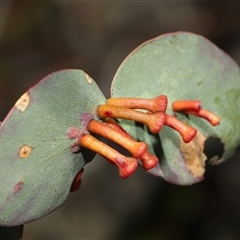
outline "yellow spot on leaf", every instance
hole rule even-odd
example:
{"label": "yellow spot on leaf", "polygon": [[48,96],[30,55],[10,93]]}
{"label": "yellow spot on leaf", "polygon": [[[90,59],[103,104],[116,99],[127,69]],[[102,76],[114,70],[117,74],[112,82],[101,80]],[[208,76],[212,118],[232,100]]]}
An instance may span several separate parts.
{"label": "yellow spot on leaf", "polygon": [[89,84],[91,85],[93,81],[93,80],[89,75],[85,73],[85,75]]}
{"label": "yellow spot on leaf", "polygon": [[22,112],[24,112],[28,105],[29,105],[30,101],[30,96],[28,92],[26,92],[26,93],[22,95],[20,99],[15,103],[15,107]]}
{"label": "yellow spot on leaf", "polygon": [[34,148],[28,145],[22,145],[24,146],[20,147],[19,152],[19,157],[21,158],[25,158],[29,157],[29,156],[31,153],[33,149]]}
{"label": "yellow spot on leaf", "polygon": [[204,143],[206,139],[206,138],[203,134],[198,131],[198,132],[194,139],[189,143],[184,143],[181,139],[180,145],[180,149],[182,153],[185,160],[186,164],[189,169],[193,174],[196,177],[202,177],[205,171],[205,162],[207,158],[205,154],[203,153],[204,147]]}

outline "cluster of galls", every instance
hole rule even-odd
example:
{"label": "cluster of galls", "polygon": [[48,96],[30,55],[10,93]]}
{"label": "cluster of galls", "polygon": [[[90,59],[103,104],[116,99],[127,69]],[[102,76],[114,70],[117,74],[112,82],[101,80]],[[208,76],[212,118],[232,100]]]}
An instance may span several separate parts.
{"label": "cluster of galls", "polygon": [[[184,142],[188,143],[198,134],[196,129],[185,124],[173,116],[167,114],[166,111],[168,103],[167,96],[161,95],[153,99],[131,98],[111,98],[107,100],[105,105],[99,105],[96,109],[96,116],[104,121],[103,122],[94,119],[94,115],[90,113],[83,113],[80,115],[81,127],[80,129],[72,127],[68,129],[67,136],[72,139],[75,139],[75,143],[72,147],[72,151],[75,152],[79,151],[81,147],[89,149],[101,155],[112,163],[117,165],[119,169],[119,173],[122,178],[127,178],[134,172],[138,165],[138,159],[140,160],[144,169],[149,170],[154,167],[155,167],[159,160],[158,158],[147,151],[147,144],[144,142],[136,142],[114,119],[120,118],[135,121],[147,125],[151,133],[155,134],[159,133],[164,125],[170,127],[179,132]],[[173,102],[172,107],[174,111],[180,111],[186,114],[192,114],[206,119],[214,126],[218,125],[220,121],[220,118],[214,114],[202,108],[201,102],[197,100],[182,100]],[[106,144],[95,138],[92,134],[101,136],[110,140],[118,144],[123,147],[131,153],[132,157],[126,157]],[[82,172],[81,170],[73,182],[72,190],[76,190],[80,185],[80,180]]]}

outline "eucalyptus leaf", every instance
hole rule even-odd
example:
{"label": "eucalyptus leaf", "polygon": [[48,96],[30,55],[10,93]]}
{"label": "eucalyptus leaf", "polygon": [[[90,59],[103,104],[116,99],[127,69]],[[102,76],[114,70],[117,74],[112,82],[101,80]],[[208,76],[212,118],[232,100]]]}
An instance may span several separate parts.
{"label": "eucalyptus leaf", "polygon": [[[222,156],[214,157],[211,162],[217,164],[227,160],[232,156],[240,141],[240,116],[239,112],[240,90],[240,73],[239,68],[235,62],[225,53],[204,37],[191,33],[181,32],[162,35],[144,43],[131,53],[124,61],[119,68],[112,83],[111,93],[112,97],[131,97],[152,98],[165,93],[168,97],[168,103],[167,114],[174,115],[182,121],[196,128],[199,133],[198,138],[195,139],[194,146],[199,148],[194,152],[201,155],[204,149],[205,140],[211,137],[219,138],[224,146],[224,151]],[[162,131],[157,135],[151,135],[144,126],[125,120],[119,120],[120,124],[133,136],[142,141],[146,141],[149,146],[149,150],[160,158],[160,166],[150,171],[170,182],[183,185],[197,182],[203,179],[205,157],[201,157],[195,161],[193,156],[187,159],[185,154],[181,147],[181,139],[179,134],[168,127],[164,126]],[[174,101],[184,99],[197,99],[201,100],[204,108],[216,114],[221,117],[221,121],[220,125],[213,127],[205,120],[190,115],[186,116],[179,113],[173,113],[171,106]]]}
{"label": "eucalyptus leaf", "polygon": [[82,151],[78,153],[72,153],[71,148],[73,140],[68,138],[66,134],[67,130],[71,127],[80,128],[79,114],[83,112],[94,112],[96,105],[105,103],[105,98],[96,84],[87,74],[80,70],[63,70],[49,75],[27,91],[16,103],[0,127],[0,162],[1,166],[0,171],[0,226],[9,226],[20,225],[39,218],[49,213],[63,204],[67,199],[72,182],[75,176],[86,163],[92,160],[95,154]]}

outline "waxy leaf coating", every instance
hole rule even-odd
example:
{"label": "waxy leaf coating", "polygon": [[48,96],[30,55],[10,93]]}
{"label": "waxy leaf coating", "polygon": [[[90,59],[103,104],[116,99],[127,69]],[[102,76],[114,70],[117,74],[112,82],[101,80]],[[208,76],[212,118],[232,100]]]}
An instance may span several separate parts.
{"label": "waxy leaf coating", "polygon": [[[147,128],[133,122],[122,120],[119,121],[123,128],[140,141],[144,141],[148,143],[150,152],[151,152],[160,158],[160,166],[151,171],[168,181],[173,183],[187,185],[202,180],[204,171],[204,162],[206,158],[203,154],[204,144],[205,140],[210,136],[219,138],[224,145],[224,153],[220,159],[215,158],[211,161],[216,164],[227,160],[234,152],[240,141],[239,107],[240,93],[240,74],[239,67],[230,57],[208,40],[201,36],[185,32],[178,32],[176,33],[166,34],[146,42],[141,45],[128,56],[117,71],[112,84],[111,93],[112,97],[133,97],[152,98],[162,94],[168,95],[168,106],[167,113],[175,116],[180,120],[189,125],[197,129],[199,133],[193,143],[183,146],[179,134],[168,127],[164,126],[161,132],[157,135],[153,135],[148,132]],[[205,120],[190,115],[186,116],[180,113],[174,113],[171,106],[174,101],[183,99],[201,100],[204,108],[216,114],[221,117],[221,122],[219,126],[214,127]]]}
{"label": "waxy leaf coating", "polygon": [[81,168],[88,162],[92,160],[95,154],[91,152],[83,151],[76,153],[71,152],[71,145],[75,142],[67,136],[67,130],[71,127],[81,128],[79,118],[80,113],[85,112],[90,112],[94,113],[96,105],[101,104],[105,102],[105,98],[94,81],[85,73],[80,70],[63,70],[49,75],[33,87],[28,90],[17,102],[0,126],[0,195],[0,225],[5,226],[9,226],[20,225],[39,218],[47,214],[62,205],[67,199],[72,182],[74,178]]}

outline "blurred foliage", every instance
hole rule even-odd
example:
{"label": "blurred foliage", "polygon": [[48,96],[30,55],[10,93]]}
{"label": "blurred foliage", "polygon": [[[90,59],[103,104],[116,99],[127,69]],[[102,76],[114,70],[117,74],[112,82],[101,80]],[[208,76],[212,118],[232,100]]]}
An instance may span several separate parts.
{"label": "blurred foliage", "polygon": [[[129,52],[143,42],[163,33],[181,30],[190,31],[205,36],[231,55],[240,64],[240,26],[239,3],[227,2],[213,3],[192,1],[184,2],[91,2],[57,2],[53,1],[35,2],[8,1],[0,3],[0,113],[2,120],[16,100],[31,86],[43,77],[53,71],[65,68],[74,68],[83,69],[96,80],[105,94],[109,96],[109,87],[116,69]],[[67,239],[71,238],[84,239],[240,239],[239,223],[240,219],[239,150],[233,158],[226,163],[216,167],[208,167],[205,179],[202,183],[189,187],[177,187],[166,183],[139,170],[130,178],[122,181],[113,167],[106,163],[100,158],[96,158],[94,164],[88,165],[83,177],[83,182],[80,191],[71,195],[67,203],[57,211],[38,221],[25,225],[24,239]]]}

